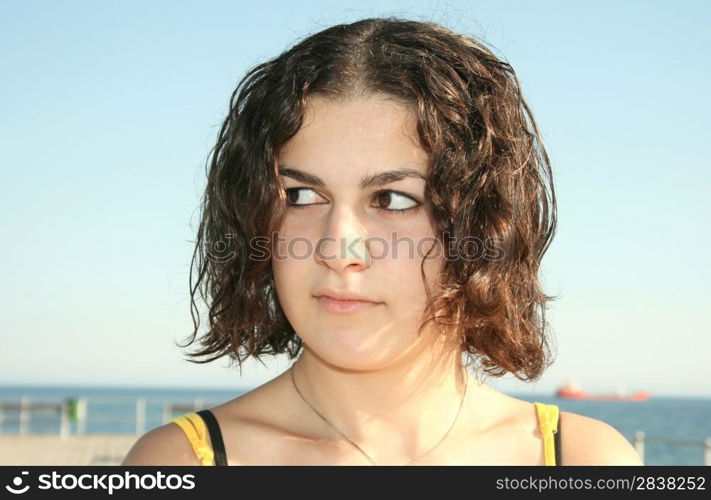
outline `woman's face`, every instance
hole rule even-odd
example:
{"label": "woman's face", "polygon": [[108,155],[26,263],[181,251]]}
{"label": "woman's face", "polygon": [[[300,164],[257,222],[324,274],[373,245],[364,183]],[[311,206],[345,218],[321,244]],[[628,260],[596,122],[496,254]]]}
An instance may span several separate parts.
{"label": "woman's face", "polygon": [[[302,127],[279,151],[278,162],[288,204],[287,214],[278,232],[277,250],[271,257],[278,298],[287,318],[308,349],[327,363],[351,370],[375,370],[428,349],[435,336],[425,333],[417,337],[427,298],[421,274],[421,261],[436,240],[424,204],[425,175],[428,167],[428,156],[417,141],[416,120],[405,107],[376,95],[340,102],[312,96],[307,106]],[[318,298],[319,294],[333,290],[356,293],[373,301],[360,309],[346,312],[329,307],[328,299]],[[431,291],[443,264],[441,248],[438,244],[430,257],[425,260],[424,269]],[[396,170],[408,170],[410,175],[379,176],[380,182],[364,182],[373,176]]]}

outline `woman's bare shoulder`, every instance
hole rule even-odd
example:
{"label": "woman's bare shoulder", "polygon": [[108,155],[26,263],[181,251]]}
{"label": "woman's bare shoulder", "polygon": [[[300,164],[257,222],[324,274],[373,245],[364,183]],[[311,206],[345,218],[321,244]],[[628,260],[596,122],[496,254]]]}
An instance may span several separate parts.
{"label": "woman's bare shoulder", "polygon": [[121,464],[126,466],[161,465],[186,466],[201,465],[182,429],[174,423],[168,423],[149,431],[143,435],[134,443]]}
{"label": "woman's bare shoulder", "polygon": [[[283,374],[230,400],[210,408],[218,423],[227,454],[228,464],[233,465],[246,465],[258,463],[276,463],[282,459],[280,451],[286,448],[285,437],[293,437],[294,428],[298,428],[300,419],[293,409],[294,405],[288,403],[288,387]],[[124,459],[121,465],[201,465],[184,431],[176,424],[168,423],[146,433],[135,443]],[[276,413],[273,408],[282,408]],[[212,445],[208,435],[208,445]]]}
{"label": "woman's bare shoulder", "polygon": [[289,391],[288,379],[282,374],[247,392],[212,409],[221,429],[230,465],[254,465],[283,463],[291,452],[290,443],[299,443],[294,453],[304,453],[307,439],[303,432],[303,419],[293,396]]}
{"label": "woman's bare shoulder", "polygon": [[645,465],[633,446],[622,434],[609,424],[597,419],[569,412],[560,412],[562,465]]}
{"label": "woman's bare shoulder", "polygon": [[[629,441],[618,431],[610,425],[600,420],[571,412],[561,411],[560,416],[562,465],[644,465],[637,452]],[[520,436],[530,436],[530,431],[532,424],[536,427],[535,440],[531,442],[532,449],[538,450],[540,437],[534,404],[526,400],[520,399],[486,388],[496,397],[492,406],[499,415],[510,415],[504,422],[510,423],[510,429],[522,429],[526,432]]]}

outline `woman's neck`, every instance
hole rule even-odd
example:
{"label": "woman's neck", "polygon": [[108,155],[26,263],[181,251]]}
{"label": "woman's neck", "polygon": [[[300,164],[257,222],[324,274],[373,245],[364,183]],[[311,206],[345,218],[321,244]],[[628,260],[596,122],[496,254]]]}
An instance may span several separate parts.
{"label": "woman's neck", "polygon": [[[405,463],[425,452],[439,441],[450,429],[458,413],[466,384],[468,394],[472,393],[479,388],[461,364],[461,354],[459,349],[431,344],[428,349],[400,359],[386,366],[368,370],[345,369],[329,363],[306,347],[292,368],[295,382],[299,392],[327,421],[360,446],[375,459],[395,463]],[[338,433],[332,429],[305,403],[304,412],[323,424],[324,434],[340,440]]]}

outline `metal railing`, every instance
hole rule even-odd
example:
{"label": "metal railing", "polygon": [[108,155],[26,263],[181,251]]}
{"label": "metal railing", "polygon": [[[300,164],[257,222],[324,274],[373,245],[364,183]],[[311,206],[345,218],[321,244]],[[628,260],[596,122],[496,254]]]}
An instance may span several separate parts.
{"label": "metal railing", "polygon": [[[61,402],[46,403],[32,402],[28,396],[23,396],[19,402],[0,401],[0,434],[2,434],[5,423],[15,427],[20,435],[32,434],[30,428],[59,424],[59,434],[62,439],[72,434],[72,426],[76,435],[87,434],[88,412],[88,398],[84,397],[67,399]],[[143,435],[147,430],[149,400],[144,397],[123,399],[112,397],[108,398],[91,397],[93,411],[90,421],[93,426],[104,424],[129,424],[136,435]],[[201,397],[190,402],[160,402],[160,398],[150,398],[159,401],[150,406],[160,406],[160,420],[162,424],[168,423],[174,416],[197,411],[206,407],[206,403]],[[134,411],[108,412],[97,411],[102,405],[102,401],[104,405],[113,406],[123,403],[134,407]]]}
{"label": "metal railing", "polygon": [[[0,403],[0,432],[4,422],[18,423],[18,433],[22,435],[28,434],[28,430],[30,425],[30,419],[34,413],[40,416],[39,422],[49,422],[56,423],[57,418],[59,418],[59,434],[63,438],[70,434],[70,406],[68,402],[56,403],[30,403],[29,397],[22,397],[19,403]],[[18,413],[18,418],[15,420],[6,418],[5,413],[7,411]],[[37,417],[35,417],[34,422],[38,422]]]}
{"label": "metal railing", "polygon": [[648,437],[646,435],[643,431],[638,431],[635,433],[633,445],[644,463],[645,451],[645,443],[656,443],[674,446],[699,448],[703,448],[704,460],[704,465],[706,466],[711,465],[711,438],[706,438],[704,442],[674,439],[654,436]]}

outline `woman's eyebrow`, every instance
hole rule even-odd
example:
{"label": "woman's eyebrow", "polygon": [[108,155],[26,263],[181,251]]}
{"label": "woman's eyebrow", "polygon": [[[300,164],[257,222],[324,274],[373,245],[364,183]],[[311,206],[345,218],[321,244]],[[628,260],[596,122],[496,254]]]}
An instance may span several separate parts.
{"label": "woman's eyebrow", "polygon": [[[385,171],[361,178],[360,183],[361,189],[366,189],[373,186],[380,186],[411,177],[421,178],[425,181],[425,175],[416,170],[407,168],[402,168],[398,169]],[[279,174],[283,176],[292,178],[298,181],[320,187],[326,187],[324,181],[312,174],[283,165],[279,165]]]}

